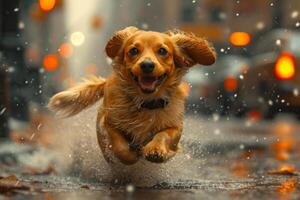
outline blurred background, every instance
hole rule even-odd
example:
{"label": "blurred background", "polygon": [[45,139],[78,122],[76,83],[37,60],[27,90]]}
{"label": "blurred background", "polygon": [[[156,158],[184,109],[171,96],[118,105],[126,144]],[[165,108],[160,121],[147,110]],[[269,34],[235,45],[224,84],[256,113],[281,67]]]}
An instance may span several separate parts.
{"label": "blurred background", "polygon": [[[103,159],[96,140],[95,125],[97,105],[73,118],[63,120],[55,117],[47,108],[47,103],[50,97],[60,91],[73,86],[83,78],[92,74],[107,77],[111,72],[110,61],[104,53],[104,46],[113,33],[128,26],[134,26],[145,30],[164,31],[175,28],[191,32],[212,42],[218,55],[217,62],[211,66],[194,66],[184,78],[190,85],[191,91],[186,103],[186,112],[183,138],[181,142],[183,150],[166,164],[158,165],[142,162],[129,169],[138,181],[153,189],[153,185],[158,183],[154,193],[142,193],[141,197],[155,195],[173,195],[156,189],[209,188],[212,199],[216,199],[214,190],[226,190],[228,199],[242,195],[244,188],[250,188],[249,199],[257,199],[261,194],[270,195],[264,188],[274,189],[276,198],[278,193],[283,194],[280,199],[288,199],[286,194],[298,191],[296,199],[300,197],[299,178],[290,178],[300,174],[300,141],[299,137],[300,101],[300,0],[121,0],[0,0],[0,198],[3,193],[7,196],[7,188],[16,188],[17,183],[27,184],[32,180],[36,186],[51,189],[78,191],[90,188],[101,190],[103,186],[108,186],[103,195],[115,194],[110,185],[124,184],[129,176],[124,179],[109,179],[106,183],[104,178],[111,169]],[[19,179],[14,178],[12,184],[3,186],[3,177],[11,179],[11,173],[17,175]],[[132,194],[135,185],[129,185],[128,193]],[[75,195],[71,199],[85,199]],[[225,199],[224,193],[219,193],[220,198]],[[40,175],[59,175],[54,177]],[[59,173],[64,170],[68,173]],[[84,178],[79,181],[75,178]],[[149,184],[150,179],[154,184]]]}
{"label": "blurred background", "polygon": [[279,0],[268,0],[264,1],[256,0],[249,1],[241,0],[228,1],[208,0],[173,0],[172,2],[165,0],[116,0],[112,1],[98,0],[88,0],[83,3],[79,0],[1,0],[0,8],[0,136],[7,137],[12,132],[21,132],[28,129],[30,123],[44,119],[48,114],[46,106],[48,99],[57,92],[72,86],[82,78],[92,74],[106,76],[110,74],[111,68],[104,52],[105,43],[114,31],[132,25],[146,30],[165,31],[169,29],[178,28],[206,38],[213,43],[218,55],[218,60],[213,66],[207,67],[196,66],[184,77],[191,87],[191,93],[187,101],[186,108],[187,113],[202,116],[208,119],[223,117],[230,118],[272,119],[283,113],[289,113],[300,118],[300,101],[299,97],[300,77],[299,63],[300,49],[299,17],[300,2],[296,0],[283,1]]}

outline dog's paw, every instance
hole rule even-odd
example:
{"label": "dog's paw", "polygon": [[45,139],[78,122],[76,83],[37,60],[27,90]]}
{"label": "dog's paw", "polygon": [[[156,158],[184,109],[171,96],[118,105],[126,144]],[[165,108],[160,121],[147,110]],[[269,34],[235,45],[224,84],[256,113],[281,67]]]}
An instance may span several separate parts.
{"label": "dog's paw", "polygon": [[154,144],[150,143],[146,145],[143,150],[143,155],[145,159],[151,162],[160,163],[167,161],[167,160],[175,154],[175,153],[176,152],[172,153],[164,146],[166,145],[158,144]]}

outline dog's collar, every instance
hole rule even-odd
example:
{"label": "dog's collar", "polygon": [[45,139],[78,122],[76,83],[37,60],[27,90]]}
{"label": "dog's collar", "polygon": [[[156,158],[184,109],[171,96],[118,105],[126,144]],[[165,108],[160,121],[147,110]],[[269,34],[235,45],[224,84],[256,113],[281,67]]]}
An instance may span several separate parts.
{"label": "dog's collar", "polygon": [[149,109],[150,110],[164,108],[168,105],[169,101],[165,99],[159,98],[160,99],[148,100],[150,101],[145,101],[141,104],[141,108]]}

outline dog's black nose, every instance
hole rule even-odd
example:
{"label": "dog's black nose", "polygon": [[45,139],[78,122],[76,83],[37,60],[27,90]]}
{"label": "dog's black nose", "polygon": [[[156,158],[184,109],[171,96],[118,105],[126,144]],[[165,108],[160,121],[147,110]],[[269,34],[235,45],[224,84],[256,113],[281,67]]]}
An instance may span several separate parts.
{"label": "dog's black nose", "polygon": [[143,61],[140,65],[141,68],[144,73],[151,73],[153,70],[155,66],[155,65],[152,61],[146,60],[148,61]]}

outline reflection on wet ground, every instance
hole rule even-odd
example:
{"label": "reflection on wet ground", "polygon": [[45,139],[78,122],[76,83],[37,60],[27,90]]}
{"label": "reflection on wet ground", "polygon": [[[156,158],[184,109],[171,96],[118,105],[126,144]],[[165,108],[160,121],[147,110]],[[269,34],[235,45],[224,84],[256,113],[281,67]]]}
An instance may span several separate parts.
{"label": "reflection on wet ground", "polygon": [[[275,121],[262,122],[235,120],[208,121],[188,116],[185,125],[185,134],[182,144],[184,150],[168,163],[160,165],[143,162],[131,169],[123,168],[115,168],[121,173],[110,177],[111,169],[101,166],[106,164],[91,152],[95,149],[88,145],[76,150],[73,145],[73,155],[70,151],[54,148],[35,147],[23,145],[14,145],[14,153],[6,148],[0,149],[1,166],[0,181],[0,197],[10,196],[14,199],[63,199],[94,199],[98,198],[109,199],[231,199],[300,199],[299,186],[300,181],[299,172],[299,165],[300,150],[298,133],[300,127],[290,118],[281,118]],[[5,192],[5,177],[14,173],[17,178],[9,182],[21,186],[28,186],[28,189],[12,190],[9,194]],[[57,154],[63,158],[72,157],[72,161],[65,165],[65,169],[61,170],[61,158],[57,159]],[[43,163],[43,169],[29,167],[32,161],[36,161],[38,157],[38,162]],[[49,170],[49,163],[53,167]],[[6,143],[7,147],[13,145]],[[43,160],[43,156],[49,158]]]}

